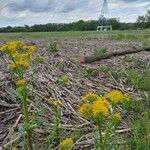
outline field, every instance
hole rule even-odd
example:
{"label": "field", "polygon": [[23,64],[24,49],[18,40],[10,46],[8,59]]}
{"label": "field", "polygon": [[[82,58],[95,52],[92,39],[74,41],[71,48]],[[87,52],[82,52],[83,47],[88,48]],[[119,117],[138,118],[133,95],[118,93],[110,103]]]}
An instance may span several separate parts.
{"label": "field", "polygon": [[141,42],[148,43],[150,42],[150,30],[148,29],[146,30],[136,30],[118,31],[101,32],[93,31],[81,31],[83,32],[77,31],[59,32],[43,32],[19,33],[0,33],[0,39],[23,39],[38,39],[42,40],[52,38],[86,38],[107,37],[112,38],[118,40],[124,40],[137,41]]}
{"label": "field", "polygon": [[[73,149],[78,150],[89,150],[96,149],[97,145],[96,138],[93,136],[98,134],[98,127],[91,121],[80,114],[79,109],[83,102],[83,96],[88,93],[92,92],[104,95],[114,89],[116,89],[125,93],[131,97],[130,102],[125,105],[118,105],[115,109],[121,113],[122,119],[115,132],[116,136],[116,140],[115,149],[120,150],[148,150],[150,146],[150,61],[150,52],[144,51],[137,53],[120,56],[116,56],[112,58],[85,64],[80,62],[81,58],[85,56],[98,55],[102,55],[108,52],[129,50],[146,46],[150,46],[150,29],[145,30],[130,31],[93,32],[63,32],[41,33],[0,33],[0,45],[2,45],[6,42],[11,41],[22,41],[28,45],[35,45],[37,49],[34,55],[35,59],[26,74],[26,78],[29,83],[30,94],[28,98],[28,102],[31,121],[31,125],[33,130],[33,146],[35,150],[44,150],[51,149],[60,150],[59,141],[67,137],[71,137],[74,140]],[[0,148],[11,149],[23,149],[26,142],[23,135],[24,135],[22,109],[16,90],[14,79],[14,75],[9,71],[7,66],[9,61],[4,53],[0,51],[0,137]],[[54,112],[49,98],[57,99],[61,104],[61,111],[60,116]],[[55,131],[58,121],[59,123],[59,134]],[[105,127],[103,124],[103,134],[105,134]]]}

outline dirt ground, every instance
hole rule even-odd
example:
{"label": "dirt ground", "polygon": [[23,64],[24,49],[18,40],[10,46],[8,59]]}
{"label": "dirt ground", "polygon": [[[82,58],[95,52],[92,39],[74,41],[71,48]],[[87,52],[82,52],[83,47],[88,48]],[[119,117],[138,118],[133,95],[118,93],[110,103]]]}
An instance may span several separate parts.
{"label": "dirt ground", "polygon": [[[27,78],[32,86],[28,87],[33,90],[30,97],[29,95],[30,112],[32,115],[34,111],[37,111],[44,107],[49,109],[50,105],[47,100],[50,96],[51,97],[58,99],[62,102],[63,106],[62,117],[62,124],[68,133],[70,133],[74,131],[76,127],[79,129],[85,130],[85,133],[81,137],[75,144],[75,149],[91,149],[91,134],[95,128],[95,126],[90,124],[88,121],[80,117],[77,110],[82,102],[82,97],[85,93],[92,92],[96,92],[104,94],[114,88],[119,89],[131,95],[138,97],[138,92],[131,86],[127,86],[125,78],[116,79],[110,72],[106,73],[101,71],[98,71],[96,77],[84,77],[84,72],[86,68],[92,68],[100,70],[101,67],[109,67],[116,72],[120,70],[124,70],[128,68],[149,69],[150,67],[148,62],[150,62],[150,57],[149,52],[142,52],[135,54],[126,55],[91,63],[92,64],[81,64],[79,59],[83,56],[87,56],[92,54],[94,48],[102,48],[106,47],[108,51],[121,51],[129,49],[133,49],[135,47],[141,47],[144,45],[142,43],[134,42],[123,42],[113,41],[109,39],[101,38],[76,38],[72,39],[68,38],[57,38],[59,39],[54,39],[42,41],[32,40],[34,41],[24,41],[27,43],[36,43],[37,49],[35,56],[38,57],[43,57],[43,62],[39,64],[34,63],[27,74]],[[21,109],[20,104],[16,97],[15,86],[14,82],[12,80],[12,75],[7,69],[8,61],[4,55],[5,54],[0,53],[0,146],[9,147],[9,142],[18,137],[17,132],[22,124],[22,120]],[[52,112],[50,111],[40,117],[47,123],[40,128],[36,129],[36,137],[44,143],[44,137],[51,131],[50,127],[46,124],[50,123],[51,117]],[[69,79],[69,83],[64,86],[57,84],[57,79],[61,76],[67,76]],[[58,52],[52,53],[48,51],[47,45],[56,41],[58,48]],[[125,120],[123,120],[121,125],[120,130],[128,128]],[[4,41],[0,41],[0,45],[4,43]],[[29,76],[31,77],[29,80]]]}

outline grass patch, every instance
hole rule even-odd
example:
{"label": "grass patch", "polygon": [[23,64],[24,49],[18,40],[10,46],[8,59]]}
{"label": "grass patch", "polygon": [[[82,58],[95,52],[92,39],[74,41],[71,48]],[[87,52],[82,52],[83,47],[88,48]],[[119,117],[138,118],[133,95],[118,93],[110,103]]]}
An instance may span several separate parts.
{"label": "grass patch", "polygon": [[[129,41],[133,41],[142,42],[148,44],[150,43],[150,35],[149,30],[150,32],[149,28],[148,30],[144,30],[135,32],[135,31],[128,32],[131,30],[121,32],[121,31],[115,34],[112,34],[111,37],[112,39],[117,40]],[[148,32],[146,33],[145,31],[146,31]]]}
{"label": "grass patch", "polygon": [[127,71],[127,76],[129,83],[135,85],[135,86],[139,86],[140,83],[142,79],[142,76],[141,75],[137,70],[129,69]]}
{"label": "grass patch", "polygon": [[150,91],[150,77],[149,72],[145,72],[141,73],[137,70],[132,69],[128,69],[127,72],[127,78],[129,83],[135,86],[135,87],[140,89],[144,91]]}
{"label": "grass patch", "polygon": [[150,135],[150,119],[149,121],[148,117],[144,116],[146,117],[142,117],[135,121],[135,119],[131,124],[131,128],[133,129],[132,134],[133,135],[129,138],[128,143],[129,148],[133,150],[148,150],[150,146],[150,141],[149,143]]}
{"label": "grass patch", "polygon": [[31,39],[29,40],[33,39],[42,40],[54,38],[79,38],[77,37],[81,38],[94,37],[102,37],[106,35],[107,36],[108,31],[107,33],[105,32],[89,31],[66,31],[64,32],[31,32],[15,33],[0,33],[0,39],[7,39],[11,40],[18,39]]}
{"label": "grass patch", "polygon": [[128,110],[130,118],[131,121],[130,121],[129,125],[132,129],[130,136],[127,141],[127,145],[128,149],[137,150],[148,150],[150,146],[150,113],[149,109],[150,105],[150,98],[143,98],[143,100],[137,101],[135,100],[131,102],[130,107],[128,107]]}
{"label": "grass patch", "polygon": [[87,68],[83,73],[84,77],[95,77],[97,74],[97,70],[92,68]]}
{"label": "grass patch", "polygon": [[146,91],[150,91],[150,76],[147,76],[145,74],[141,81],[139,85],[139,88]]}
{"label": "grass patch", "polygon": [[58,52],[57,43],[55,42],[51,44],[48,44],[48,51],[51,52]]}
{"label": "grass patch", "polygon": [[114,78],[115,79],[117,80],[125,76],[125,75],[124,71],[119,69],[115,69],[111,67],[107,66],[101,66],[99,69],[99,71],[109,75],[111,74]]}
{"label": "grass patch", "polygon": [[93,51],[93,55],[96,55],[94,56],[98,55],[102,55],[106,53],[107,52],[107,48],[95,48]]}
{"label": "grass patch", "polygon": [[109,73],[107,72],[112,71],[112,68],[107,66],[101,66],[99,69],[100,72]]}
{"label": "grass patch", "polygon": [[134,30],[127,30],[121,31],[117,30],[111,31],[104,32],[106,31],[75,31],[57,32],[30,32],[12,33],[0,33],[0,40],[12,40],[25,39],[29,40],[34,39],[43,40],[53,38],[89,38],[106,37],[117,40],[137,41],[143,42],[149,44],[150,42],[150,29],[145,29],[147,30],[138,30],[140,31]]}

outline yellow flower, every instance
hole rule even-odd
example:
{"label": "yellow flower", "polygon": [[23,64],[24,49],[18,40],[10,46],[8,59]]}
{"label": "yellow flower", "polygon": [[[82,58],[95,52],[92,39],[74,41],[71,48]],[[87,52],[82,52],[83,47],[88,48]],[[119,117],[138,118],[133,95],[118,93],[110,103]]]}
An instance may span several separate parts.
{"label": "yellow flower", "polygon": [[110,108],[110,104],[108,100],[107,101],[106,97],[102,96],[104,97],[99,97],[99,99],[97,100],[103,101],[104,106],[108,108]]}
{"label": "yellow flower", "polygon": [[17,52],[20,54],[25,53],[32,54],[36,49],[36,47],[34,46],[28,46],[23,43],[24,42],[19,41],[16,41],[12,42],[8,42],[1,47],[0,50],[8,53],[9,54],[13,54]]}
{"label": "yellow flower", "polygon": [[17,80],[16,83],[17,87],[23,87],[27,85],[27,84],[26,80],[22,79],[21,80]]}
{"label": "yellow flower", "polygon": [[34,46],[26,46],[26,45],[22,48],[24,49],[26,53],[30,53],[30,54],[34,52],[36,49],[36,47]]}
{"label": "yellow flower", "polygon": [[113,103],[119,103],[124,101],[127,97],[127,95],[122,93],[121,91],[117,90],[113,90],[107,94],[106,97],[106,98],[110,99]]}
{"label": "yellow flower", "polygon": [[28,69],[29,67],[29,63],[25,61],[16,61],[16,62],[9,65],[9,68],[13,71],[17,70],[19,68],[24,69]]}
{"label": "yellow flower", "polygon": [[15,60],[19,59],[20,55],[18,52],[15,52],[10,56]]}
{"label": "yellow flower", "polygon": [[60,145],[60,147],[64,148],[66,150],[70,149],[73,145],[73,141],[72,138],[66,138],[65,140],[61,141],[59,145]]}
{"label": "yellow flower", "polygon": [[121,121],[121,117],[120,113],[115,113],[112,117],[112,121],[115,122],[120,122]]}
{"label": "yellow flower", "polygon": [[21,53],[16,52],[14,53],[10,56],[9,55],[10,59],[12,56],[13,60],[18,61],[24,61],[31,62],[32,60],[32,55],[27,53],[19,54]]}
{"label": "yellow flower", "polygon": [[92,109],[93,117],[96,117],[103,116],[103,117],[108,115],[109,114],[109,110],[110,106],[109,102],[106,100],[98,99],[100,100],[95,101],[93,104]]}
{"label": "yellow flower", "polygon": [[36,48],[35,46],[28,46],[23,43],[24,42],[17,41],[15,42],[8,42],[1,47],[0,46],[0,50],[5,52],[9,55],[8,56],[13,62],[14,63],[10,64],[10,68],[11,70],[15,70],[20,67],[24,69],[28,69],[29,65],[29,62],[30,64],[32,60],[32,56],[33,52],[37,49]]}
{"label": "yellow flower", "polygon": [[23,43],[19,41],[14,41],[16,42],[7,42],[6,44],[1,47],[1,51],[2,50],[8,53],[12,53],[21,49],[22,49],[23,45]]}
{"label": "yellow flower", "polygon": [[89,113],[91,112],[92,106],[90,104],[86,103],[84,104],[80,107],[79,111],[83,116],[88,117]]}
{"label": "yellow flower", "polygon": [[96,101],[100,96],[94,93],[87,93],[83,98],[83,100],[91,102]]}

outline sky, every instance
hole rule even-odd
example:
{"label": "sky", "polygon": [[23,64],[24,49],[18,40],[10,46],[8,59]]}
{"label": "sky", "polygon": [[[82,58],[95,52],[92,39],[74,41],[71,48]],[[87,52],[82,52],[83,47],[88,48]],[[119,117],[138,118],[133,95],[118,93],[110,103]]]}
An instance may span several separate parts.
{"label": "sky", "polygon": [[[9,26],[21,26],[26,24],[29,25],[39,24],[54,23],[67,23],[77,21],[82,19],[85,20],[97,20],[100,15],[103,2],[103,0],[0,0],[0,27]],[[109,16],[110,17],[114,17],[119,18],[121,22],[132,22],[136,21],[137,17],[141,15],[144,15],[149,8],[150,10],[150,0],[108,0]]]}

